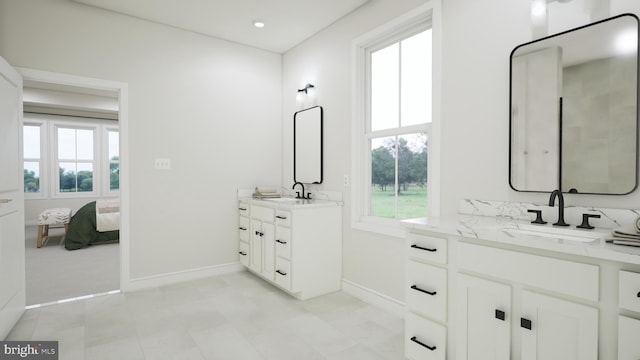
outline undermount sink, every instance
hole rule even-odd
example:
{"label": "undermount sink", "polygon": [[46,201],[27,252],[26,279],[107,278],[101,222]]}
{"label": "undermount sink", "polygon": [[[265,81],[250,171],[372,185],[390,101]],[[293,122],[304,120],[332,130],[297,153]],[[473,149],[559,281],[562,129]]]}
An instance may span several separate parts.
{"label": "undermount sink", "polygon": [[314,200],[312,199],[302,199],[286,197],[282,197],[278,198],[264,198],[259,200],[278,202],[280,203],[295,204],[309,204]]}
{"label": "undermount sink", "polygon": [[504,231],[512,235],[525,235],[543,237],[555,239],[583,242],[590,242],[604,238],[604,234],[599,232],[592,232],[588,230],[584,230],[550,227],[540,227],[521,225],[517,228],[505,229]]}

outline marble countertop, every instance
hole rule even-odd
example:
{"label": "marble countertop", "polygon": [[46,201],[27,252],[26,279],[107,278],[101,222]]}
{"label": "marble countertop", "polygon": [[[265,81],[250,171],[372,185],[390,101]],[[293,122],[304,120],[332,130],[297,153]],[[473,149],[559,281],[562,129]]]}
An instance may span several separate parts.
{"label": "marble countertop", "polygon": [[298,199],[290,197],[270,198],[266,198],[262,199],[250,197],[240,197],[239,201],[245,202],[251,204],[274,207],[282,209],[303,208],[331,207],[334,206],[342,206],[342,202],[330,200],[318,199]]}
{"label": "marble countertop", "polygon": [[611,236],[611,229],[599,228],[588,230],[576,229],[574,225],[569,228],[572,233],[586,235],[594,240],[582,241],[570,240],[566,238],[547,236],[537,236],[535,231],[561,231],[550,224],[540,225],[531,224],[530,221],[516,220],[500,217],[477,216],[471,215],[459,215],[446,219],[437,217],[421,218],[401,221],[407,229],[420,230],[465,237],[500,244],[514,245],[524,247],[561,253],[635,264],[640,264],[640,247],[617,245],[604,241]]}

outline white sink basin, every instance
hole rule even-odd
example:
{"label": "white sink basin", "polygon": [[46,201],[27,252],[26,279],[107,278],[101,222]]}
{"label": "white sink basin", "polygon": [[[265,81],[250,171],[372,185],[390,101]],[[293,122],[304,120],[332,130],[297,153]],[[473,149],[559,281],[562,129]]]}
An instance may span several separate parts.
{"label": "white sink basin", "polygon": [[268,201],[281,203],[288,204],[294,204],[298,205],[303,204],[312,204],[314,200],[312,199],[301,199],[285,197],[280,197],[282,198],[267,198],[261,199],[259,200]]}
{"label": "white sink basin", "polygon": [[260,200],[279,202],[294,203],[302,199],[282,197],[280,198],[264,198]]}
{"label": "white sink basin", "polygon": [[520,225],[519,228],[509,229],[505,229],[506,232],[514,236],[517,235],[523,235],[543,237],[564,240],[583,242],[590,242],[604,238],[604,234],[599,232],[593,232],[589,230],[572,229],[551,227],[539,227]]}

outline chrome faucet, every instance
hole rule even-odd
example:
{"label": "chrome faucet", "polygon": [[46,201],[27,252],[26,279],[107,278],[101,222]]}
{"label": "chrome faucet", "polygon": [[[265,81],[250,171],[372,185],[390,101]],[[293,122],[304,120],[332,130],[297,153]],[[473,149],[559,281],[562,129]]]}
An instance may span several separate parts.
{"label": "chrome faucet", "polygon": [[310,199],[310,196],[306,196],[305,193],[304,184],[300,182],[295,182],[292,188],[293,189],[295,189],[296,185],[300,185],[302,189],[302,192],[296,192],[296,198],[301,199]]}
{"label": "chrome faucet", "polygon": [[552,225],[557,226],[569,226],[569,224],[565,223],[564,218],[564,199],[561,191],[559,190],[555,190],[551,193],[549,201],[549,206],[552,207],[554,206],[556,196],[558,199],[558,218],[557,222]]}

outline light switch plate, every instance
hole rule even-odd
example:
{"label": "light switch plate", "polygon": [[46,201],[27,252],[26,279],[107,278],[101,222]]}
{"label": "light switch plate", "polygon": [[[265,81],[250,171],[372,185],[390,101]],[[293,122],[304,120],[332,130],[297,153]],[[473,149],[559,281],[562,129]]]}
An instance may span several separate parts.
{"label": "light switch plate", "polygon": [[167,158],[156,158],[155,161],[155,169],[160,170],[169,170],[171,167],[171,160]]}

